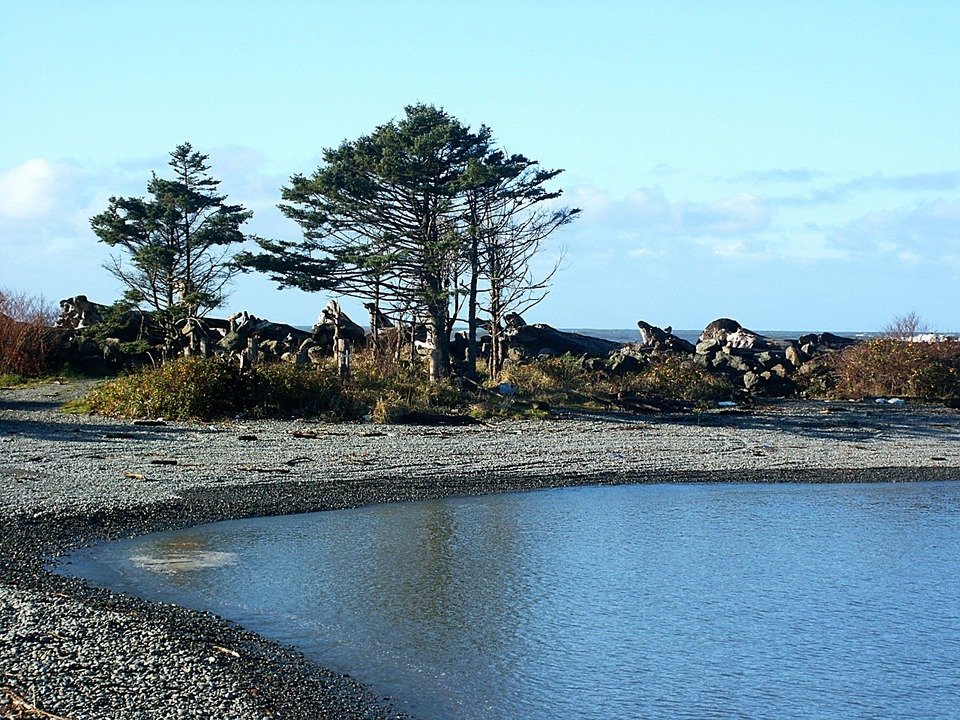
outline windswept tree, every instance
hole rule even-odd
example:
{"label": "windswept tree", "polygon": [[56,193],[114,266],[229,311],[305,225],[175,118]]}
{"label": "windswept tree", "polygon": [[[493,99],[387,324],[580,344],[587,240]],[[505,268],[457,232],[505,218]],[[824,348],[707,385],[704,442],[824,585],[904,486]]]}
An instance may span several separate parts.
{"label": "windswept tree", "polygon": [[545,241],[556,230],[572,221],[580,212],[578,208],[554,207],[550,203],[559,198],[563,191],[546,189],[546,185],[563,171],[542,169],[537,162],[520,155],[509,155],[497,150],[471,168],[467,187],[468,209],[468,257],[471,270],[469,292],[469,338],[468,371],[473,372],[475,368],[477,313],[484,310],[491,339],[490,374],[496,377],[503,365],[501,331],[505,315],[512,312],[523,313],[543,300],[560,263],[560,258],[539,274],[534,269],[534,261],[542,252]]}
{"label": "windswept tree", "polygon": [[111,197],[107,210],[91,218],[91,226],[101,241],[121,251],[105,267],[126,286],[125,300],[133,305],[155,311],[172,338],[177,322],[185,317],[200,316],[222,304],[228,282],[237,271],[232,262],[233,246],[246,240],[241,227],[253,215],[241,206],[226,204],[226,196],[217,192],[220,181],[209,176],[208,156],[195,151],[188,142],[170,152],[173,179],[161,179],[154,173],[147,186],[148,197]]}
{"label": "windswept tree", "polygon": [[378,127],[372,134],[323,152],[324,164],[310,176],[295,175],[282,191],[281,211],[301,225],[305,237],[300,243],[260,241],[264,254],[241,257],[245,266],[268,272],[278,282],[308,290],[325,289],[369,300],[416,307],[427,320],[433,344],[430,367],[432,380],[449,374],[450,299],[455,289],[456,270],[462,256],[458,225],[464,213],[463,176],[471,159],[481,159],[488,151],[490,132],[483,126],[475,133],[441,109],[425,105],[407,106],[405,118]]}
{"label": "windswept tree", "polygon": [[[505,298],[522,277],[529,279],[528,261],[544,237],[570,219],[577,211],[533,212],[537,206],[560,195],[542,189],[560,171],[539,171],[533,162],[519,155],[507,156],[493,147],[490,130],[483,125],[475,132],[441,109],[420,104],[407,107],[404,117],[376,128],[371,134],[324,151],[322,165],[310,176],[294,175],[282,192],[281,210],[303,228],[302,241],[257,240],[262,253],[242,253],[237,259],[244,267],[268,273],[281,287],[290,286],[309,291],[325,290],[370,301],[375,311],[388,306],[426,319],[433,344],[430,366],[430,379],[437,380],[450,373],[450,334],[461,307],[468,307],[468,319],[475,322],[479,293],[491,291],[488,256],[524,264],[509,281],[503,272],[492,277],[498,297]],[[514,251],[498,250],[500,243],[512,244]],[[526,243],[527,253],[515,251],[519,243]]]}

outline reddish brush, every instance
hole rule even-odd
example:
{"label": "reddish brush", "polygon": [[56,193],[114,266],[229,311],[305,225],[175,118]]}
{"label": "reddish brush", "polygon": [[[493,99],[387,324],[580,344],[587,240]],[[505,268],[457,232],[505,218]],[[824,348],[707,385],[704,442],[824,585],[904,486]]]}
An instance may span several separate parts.
{"label": "reddish brush", "polygon": [[0,289],[0,374],[12,374],[27,377],[38,377],[50,371],[58,334],[52,327],[57,315],[53,307],[41,297]]}

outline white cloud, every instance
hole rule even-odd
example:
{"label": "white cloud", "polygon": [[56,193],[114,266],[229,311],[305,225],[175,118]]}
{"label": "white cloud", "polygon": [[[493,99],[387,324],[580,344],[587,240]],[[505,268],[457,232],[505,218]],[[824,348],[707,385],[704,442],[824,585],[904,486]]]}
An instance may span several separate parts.
{"label": "white cloud", "polygon": [[770,221],[770,212],[762,198],[752,194],[736,194],[711,202],[682,204],[678,206],[683,227],[685,233],[694,236],[722,236],[747,235],[762,230],[767,227]]}
{"label": "white cloud", "polygon": [[596,188],[579,187],[563,197],[571,204],[583,208],[583,215],[574,225],[571,235],[579,234],[591,243],[615,241],[635,258],[679,254],[718,239],[721,252],[737,243],[745,243],[766,229],[770,222],[770,213],[762,197],[751,194],[737,194],[706,201],[670,201],[660,188],[641,188],[623,198],[613,199]]}
{"label": "white cloud", "polygon": [[710,244],[711,249],[714,254],[723,257],[745,256],[747,248],[743,241],[726,241],[724,242],[715,242]]}
{"label": "white cloud", "polygon": [[[891,209],[888,197],[876,197],[873,211],[842,215],[834,210],[786,208],[777,205],[777,200],[750,193],[739,193],[711,199],[669,199],[661,188],[641,188],[623,198],[614,198],[593,187],[579,187],[569,193],[574,202],[584,208],[583,214],[564,235],[573,249],[587,246],[593,254],[634,258],[669,257],[690,259],[707,255],[763,261],[796,260],[807,262],[883,258],[905,263],[936,262],[938,258],[953,258],[960,243],[960,199],[934,197]],[[912,181],[928,177],[917,175],[906,178]]]}
{"label": "white cloud", "polygon": [[897,209],[870,212],[838,229],[831,238],[837,247],[862,255],[867,254],[893,255],[907,262],[916,262],[922,259],[953,254],[960,243],[960,200],[948,200],[938,199]]}
{"label": "white cloud", "polygon": [[41,217],[48,213],[53,208],[55,199],[55,185],[58,173],[57,168],[46,160],[38,158],[26,161],[0,174],[0,215],[15,219],[27,219]]}

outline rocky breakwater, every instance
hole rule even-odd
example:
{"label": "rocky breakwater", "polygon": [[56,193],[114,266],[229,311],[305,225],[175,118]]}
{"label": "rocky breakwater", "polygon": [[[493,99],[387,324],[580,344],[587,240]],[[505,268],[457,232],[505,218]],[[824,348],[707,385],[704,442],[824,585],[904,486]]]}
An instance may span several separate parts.
{"label": "rocky breakwater", "polygon": [[672,327],[660,328],[642,320],[637,323],[640,338],[637,342],[625,344],[557,329],[545,324],[527,324],[517,315],[510,315],[502,334],[508,361],[521,364],[540,358],[568,355],[580,358],[585,368],[621,375],[644,371],[653,363],[669,358],[677,358],[695,363],[708,372],[727,379],[734,387],[747,394],[768,397],[791,397],[810,389],[819,394],[829,389],[831,356],[860,341],[825,332],[809,334],[793,339],[774,338],[749,329],[729,318],[721,318],[707,324],[695,345],[673,333]]}
{"label": "rocky breakwater", "polygon": [[710,323],[701,334],[693,355],[694,361],[706,368],[723,374],[735,384],[756,395],[783,397],[795,394],[801,387],[825,391],[829,380],[829,360],[831,355],[859,341],[827,333],[808,334],[795,339],[786,340],[768,337],[744,327],[734,320],[723,318]]}
{"label": "rocky breakwater", "polygon": [[796,339],[773,338],[749,329],[732,319],[720,318],[707,325],[695,345],[673,334],[670,327],[663,329],[639,320],[640,341],[626,345],[611,353],[605,364],[607,369],[616,373],[639,372],[658,358],[677,356],[686,358],[712,373],[725,377],[736,387],[752,395],[771,397],[790,397],[805,389],[826,390],[829,382],[830,356],[859,341],[828,333],[807,334]]}

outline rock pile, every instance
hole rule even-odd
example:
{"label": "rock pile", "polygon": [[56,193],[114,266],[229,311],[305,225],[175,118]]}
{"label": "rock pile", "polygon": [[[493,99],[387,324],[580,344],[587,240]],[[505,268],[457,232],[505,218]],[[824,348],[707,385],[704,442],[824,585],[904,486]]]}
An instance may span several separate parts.
{"label": "rock pile", "polygon": [[642,321],[638,323],[642,341],[623,346],[609,355],[606,365],[611,372],[623,373],[642,370],[654,358],[670,355],[687,357],[708,371],[725,377],[736,386],[754,395],[781,397],[794,395],[800,386],[822,386],[827,380],[828,356],[859,341],[827,333],[805,335],[797,339],[773,338],[745,328],[735,320],[720,318],[707,325],[695,346],[671,333],[671,328],[661,329]]}
{"label": "rock pile", "polygon": [[[558,329],[545,324],[527,324],[518,314],[509,314],[500,335],[508,361],[520,364],[538,358],[568,354],[582,358],[586,367],[620,374],[641,371],[657,358],[681,356],[710,372],[724,377],[747,393],[766,396],[790,396],[801,387],[826,387],[830,355],[858,341],[828,333],[810,334],[794,339],[773,338],[754,331],[729,318],[719,318],[706,326],[695,345],[673,333],[671,327],[661,328],[639,320],[639,342],[625,344]],[[87,368],[98,366],[129,367],[179,355],[226,356],[244,366],[261,362],[317,363],[333,355],[338,336],[358,348],[367,341],[367,331],[344,314],[333,300],[326,306],[310,331],[240,313],[225,319],[191,317],[179,322],[174,339],[167,333],[153,314],[137,310],[118,312],[82,295],[60,301],[61,313],[56,325],[62,330],[62,359]],[[466,336],[461,333],[450,342],[455,365],[466,356]],[[424,348],[430,344],[424,327],[412,335]],[[481,337],[480,356],[489,353],[489,336]],[[381,332],[404,332],[387,321],[381,324]]]}

